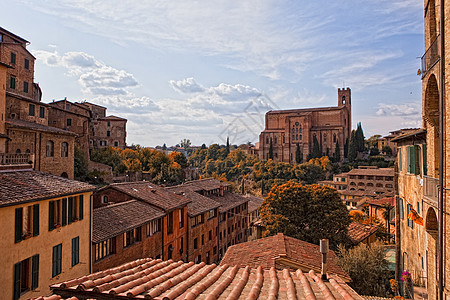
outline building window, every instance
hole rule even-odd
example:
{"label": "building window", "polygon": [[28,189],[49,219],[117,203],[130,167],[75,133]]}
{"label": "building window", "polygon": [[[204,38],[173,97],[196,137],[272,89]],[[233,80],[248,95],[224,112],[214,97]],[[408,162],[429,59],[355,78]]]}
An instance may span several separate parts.
{"label": "building window", "polygon": [[161,231],[161,219],[159,219],[150,222],[146,224],[147,236],[148,237],[153,235]]}
{"label": "building window", "polygon": [[95,261],[97,261],[116,252],[116,237],[114,237],[107,240],[95,244]]}
{"label": "building window", "polygon": [[[62,222],[61,221],[61,200],[56,200],[52,201],[49,201],[49,232],[57,227],[61,226]],[[63,209],[64,214],[65,213],[65,209]],[[66,199],[62,199],[66,201],[68,201]]]}
{"label": "building window", "polygon": [[111,125],[110,121],[108,121],[107,124],[108,127],[112,126]]}
{"label": "building window", "polygon": [[413,228],[414,228],[414,224],[413,219],[412,221],[409,217],[410,212],[411,213],[412,206],[413,205],[407,204],[407,221],[408,227]]}
{"label": "building window", "polygon": [[194,243],[193,244],[194,250],[198,249],[198,238],[194,238]]}
{"label": "building window", "polygon": [[16,64],[16,54],[12,52],[11,51],[10,59],[10,63],[12,64]]}
{"label": "building window", "polygon": [[39,204],[35,204],[30,206],[17,208],[15,210],[15,244],[29,237],[39,235]]}
{"label": "building window", "polygon": [[28,71],[29,67],[29,61],[26,57],[24,60],[24,69],[27,69]]}
{"label": "building window", "polygon": [[68,157],[68,152],[69,148],[68,150],[69,147],[67,142],[63,142],[61,145],[61,157]]}
{"label": "building window", "polygon": [[420,174],[419,160],[420,154],[419,156],[420,149],[419,151],[419,146],[415,145],[417,146],[407,146],[407,165],[408,167],[407,172],[411,174],[417,175]]}
{"label": "building window", "polygon": [[52,262],[52,277],[54,277],[60,274],[62,270],[62,244],[60,244],[53,247]]}
{"label": "building window", "polygon": [[104,195],[103,195],[101,199],[101,203],[103,204],[107,204],[108,202],[108,196]]}
{"label": "building window", "polygon": [[11,76],[10,79],[10,87],[11,89],[15,89],[16,87],[16,78],[13,76]]}
{"label": "building window", "polygon": [[76,237],[72,239],[72,266],[74,266],[78,264],[79,262],[79,237]]}
{"label": "building window", "polygon": [[184,212],[185,212],[184,208],[180,208],[179,211],[179,228],[183,228],[184,226]]}
{"label": "building window", "polygon": [[174,248],[171,243],[168,247],[168,259],[172,259],[173,252],[174,250]]}
{"label": "building window", "polygon": [[29,116],[35,116],[35,105],[33,104],[29,104]]}
{"label": "building window", "polygon": [[116,140],[114,143],[115,148],[116,147],[120,146],[119,145],[119,144]]}
{"label": "building window", "polygon": [[107,137],[110,137],[111,136],[111,132],[109,131],[107,131]]}
{"label": "building window", "polygon": [[208,220],[213,218],[216,217],[216,210],[214,209],[212,210],[210,210],[206,213],[207,219]]}
{"label": "building window", "polygon": [[209,241],[213,240],[212,239],[212,230],[210,230],[208,234]]}
{"label": "building window", "polygon": [[22,294],[27,292],[27,291],[36,289],[38,287],[39,267],[39,256],[38,254],[26,259],[19,262],[14,265],[14,284],[13,299],[18,300]]}
{"label": "building window", "polygon": [[29,89],[28,88],[28,82],[23,82],[23,92],[28,93]]}
{"label": "building window", "polygon": [[[39,117],[41,118],[45,118],[45,109],[44,107],[40,107],[39,110]],[[53,120],[54,124],[56,124],[55,120],[54,122]]]}
{"label": "building window", "polygon": [[197,255],[199,256],[195,257],[194,262],[196,264],[200,263],[201,261],[201,255]]}
{"label": "building window", "polygon": [[72,120],[73,119],[69,118],[66,120],[66,124],[68,124],[65,126],[71,126],[72,124]]}
{"label": "building window", "polygon": [[143,227],[137,227],[139,228],[135,228],[128,231],[123,234],[123,247],[125,248],[137,242],[141,241],[141,228]]}
{"label": "building window", "polygon": [[172,211],[168,214],[167,219],[167,234],[172,234],[173,232],[173,211]]}
{"label": "building window", "polygon": [[195,216],[193,220],[193,227],[194,227],[200,224],[204,223],[204,214],[200,214],[200,215]]}
{"label": "building window", "polygon": [[54,155],[54,142],[50,140],[51,141],[47,141],[46,146],[46,156],[49,157],[53,157]]}

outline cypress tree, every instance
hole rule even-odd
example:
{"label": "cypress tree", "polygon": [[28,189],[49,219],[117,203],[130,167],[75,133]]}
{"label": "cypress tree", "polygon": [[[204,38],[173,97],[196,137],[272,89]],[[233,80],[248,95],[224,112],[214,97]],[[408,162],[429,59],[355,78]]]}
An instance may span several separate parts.
{"label": "cypress tree", "polygon": [[322,155],[320,147],[316,136],[313,136],[313,145],[312,154],[312,158],[320,158]]}
{"label": "cypress tree", "polygon": [[349,138],[347,138],[344,145],[344,158],[348,158],[348,152],[349,142]]}
{"label": "cypress tree", "polygon": [[230,152],[230,148],[229,137],[227,137],[226,146],[226,150],[227,156]]}
{"label": "cypress tree", "polygon": [[302,161],[302,157],[299,144],[297,142],[296,149],[296,153],[295,155],[296,159],[296,163],[301,163]]}
{"label": "cypress tree", "polygon": [[340,157],[340,147],[339,142],[337,139],[335,146],[334,158],[335,162],[339,162],[341,160]]}
{"label": "cypress tree", "polygon": [[357,126],[357,129],[355,134],[356,142],[356,148],[358,152],[364,152],[365,150],[365,140],[362,128],[361,122],[359,122]]}
{"label": "cypress tree", "polygon": [[355,130],[352,130],[350,141],[349,143],[348,156],[349,161],[352,162],[356,159],[358,150],[357,147],[356,133]]}
{"label": "cypress tree", "polygon": [[269,157],[267,158],[272,159],[273,159],[273,147],[272,138],[270,138],[269,153],[268,152]]}

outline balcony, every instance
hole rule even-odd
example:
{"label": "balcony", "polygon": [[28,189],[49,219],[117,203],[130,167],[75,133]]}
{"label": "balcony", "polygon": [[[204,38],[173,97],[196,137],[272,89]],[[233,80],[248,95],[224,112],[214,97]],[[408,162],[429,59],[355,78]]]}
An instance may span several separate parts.
{"label": "balcony", "polygon": [[428,71],[439,61],[440,55],[439,57],[440,51],[440,36],[438,35],[431,45],[424,54],[421,59],[421,69],[422,79]]}
{"label": "balcony", "polygon": [[437,205],[439,193],[439,180],[435,178],[426,176],[424,176],[423,195],[426,198],[436,203]]}
{"label": "balcony", "polygon": [[33,155],[31,154],[19,154],[13,153],[15,154],[10,153],[4,154],[6,153],[0,153],[0,165],[22,165],[26,164],[28,165],[32,163],[33,159]]}

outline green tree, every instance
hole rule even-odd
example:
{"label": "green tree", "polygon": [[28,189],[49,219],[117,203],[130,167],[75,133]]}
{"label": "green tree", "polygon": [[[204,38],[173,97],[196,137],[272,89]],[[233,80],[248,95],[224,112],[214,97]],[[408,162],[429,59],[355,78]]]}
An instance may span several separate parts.
{"label": "green tree", "polygon": [[339,162],[341,160],[340,155],[340,147],[339,142],[337,139],[335,146],[335,151],[333,157],[334,155],[334,160],[335,162]]}
{"label": "green tree", "polygon": [[349,244],[348,231],[348,226],[350,223],[350,219],[347,208],[342,202],[339,195],[335,189],[328,187],[316,185],[303,185],[292,181],[285,184],[273,187],[262,205],[260,209],[262,221],[266,229],[265,235],[273,235],[280,232],[292,237],[312,243],[318,244],[321,239],[325,238],[329,239],[331,248],[336,249],[338,244]]}
{"label": "green tree", "polygon": [[365,150],[365,139],[362,128],[361,122],[359,122],[357,126],[357,129],[355,134],[356,144],[356,150],[359,152],[364,152]]}
{"label": "green tree", "polygon": [[212,144],[208,149],[207,159],[217,160],[218,158],[218,152],[220,148],[221,147],[217,144]]}
{"label": "green tree", "polygon": [[190,148],[191,144],[191,141],[188,139],[184,139],[180,141],[181,148],[182,146],[185,150],[186,149]]}
{"label": "green tree", "polygon": [[170,160],[179,164],[181,168],[185,168],[189,165],[188,164],[187,160],[184,154],[180,152],[173,151],[168,155]]}
{"label": "green tree", "polygon": [[358,149],[357,148],[356,134],[355,130],[352,130],[351,136],[348,149],[348,160],[351,162],[355,161],[355,160],[357,156]]}
{"label": "green tree", "polygon": [[322,155],[319,143],[316,136],[314,134],[313,139],[313,147],[311,155],[311,158],[318,158],[322,157]]}
{"label": "green tree", "polygon": [[226,146],[226,150],[227,156],[230,152],[230,148],[229,137],[227,137]]}
{"label": "green tree", "polygon": [[351,249],[347,250],[342,247],[339,248],[339,255],[338,264],[348,273],[352,280],[349,284],[355,291],[362,295],[386,296],[385,287],[388,282],[389,274],[388,262],[385,258],[385,253],[384,248],[381,244],[375,243],[369,247],[363,244]]}
{"label": "green tree", "polygon": [[296,159],[296,163],[301,163],[302,161],[302,155],[301,153],[299,144],[297,142],[296,147],[296,151],[295,155]]}
{"label": "green tree", "polygon": [[207,149],[206,144],[202,144],[201,149]]}
{"label": "green tree", "polygon": [[270,138],[269,151],[268,155],[268,159],[272,159],[273,161],[273,145],[272,138]]}
{"label": "green tree", "polygon": [[392,156],[393,152],[392,148],[388,146],[384,146],[382,149],[382,152],[387,155],[390,156]]}
{"label": "green tree", "polygon": [[125,172],[127,168],[126,167],[123,162],[123,158],[121,155],[122,150],[118,148],[112,147],[106,147],[108,148],[103,148],[99,150],[93,149],[91,156],[91,160],[97,162],[105,164],[111,166],[115,174],[119,174]]}
{"label": "green tree", "polygon": [[349,142],[349,138],[347,138],[344,145],[344,158],[348,158],[348,154]]}
{"label": "green tree", "polygon": [[81,150],[77,145],[75,145],[74,150],[74,175],[75,179],[83,181],[87,179],[88,173],[88,164],[83,152]]}
{"label": "green tree", "polygon": [[165,143],[164,143],[162,147],[162,150],[165,150],[163,151],[167,150],[167,147]]}
{"label": "green tree", "polygon": [[374,135],[372,136],[366,140],[366,144],[368,149],[377,148],[378,148],[378,139],[381,138],[381,135]]}

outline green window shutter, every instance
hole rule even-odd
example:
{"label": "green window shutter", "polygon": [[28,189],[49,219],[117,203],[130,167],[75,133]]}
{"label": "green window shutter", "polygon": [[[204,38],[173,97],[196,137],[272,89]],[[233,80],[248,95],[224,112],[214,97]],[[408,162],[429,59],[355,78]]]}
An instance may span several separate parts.
{"label": "green window shutter", "polygon": [[14,264],[14,286],[13,299],[16,300],[20,298],[21,288],[21,262]]}
{"label": "green window shutter", "polygon": [[407,168],[407,172],[410,173],[411,171],[410,156],[410,146],[407,146],[406,148],[406,152]]}
{"label": "green window shutter", "polygon": [[62,226],[68,225],[67,224],[67,198],[63,198],[62,201]]}
{"label": "green window shutter", "polygon": [[403,200],[402,198],[399,198],[399,218],[403,220],[404,219],[404,215]]}
{"label": "green window shutter", "polygon": [[32,276],[31,289],[35,289],[38,288],[39,270],[39,254],[32,256]]}
{"label": "green window shutter", "polygon": [[423,169],[424,175],[427,175],[427,149],[426,144],[422,144],[423,163]]}
{"label": "green window shutter", "polygon": [[403,149],[399,148],[398,151],[398,163],[399,171],[402,171],[402,152],[401,150]]}
{"label": "green window shutter", "polygon": [[413,146],[408,146],[408,173],[412,174],[416,174],[416,162],[415,147]]}
{"label": "green window shutter", "polygon": [[39,235],[39,204],[35,204],[34,206],[33,204],[33,236],[35,236]]}
{"label": "green window shutter", "polygon": [[79,220],[83,220],[84,206],[83,208],[84,202],[84,197],[85,196],[81,195],[79,197]]}
{"label": "green window shutter", "polygon": [[57,274],[57,246],[55,246],[53,247],[52,260],[52,277],[56,276]]}
{"label": "green window shutter", "polygon": [[73,220],[73,197],[69,197],[68,202],[68,224],[71,224]]}
{"label": "green window shutter", "polygon": [[23,215],[23,208],[16,208],[15,211],[15,243],[22,241],[22,233],[23,227],[22,229]]}
{"label": "green window shutter", "polygon": [[79,262],[79,237],[77,237],[72,239],[72,266],[74,266],[78,264]]}
{"label": "green window shutter", "polygon": [[54,201],[50,201],[49,204],[49,231],[52,231],[54,228],[54,214],[55,208],[54,203],[55,205]]}

